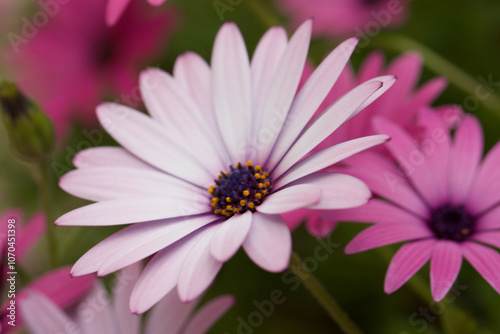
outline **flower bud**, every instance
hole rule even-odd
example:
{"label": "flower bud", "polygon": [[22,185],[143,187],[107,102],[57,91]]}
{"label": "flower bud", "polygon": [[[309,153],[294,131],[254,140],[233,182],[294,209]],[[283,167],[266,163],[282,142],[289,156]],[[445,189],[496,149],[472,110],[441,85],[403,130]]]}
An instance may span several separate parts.
{"label": "flower bud", "polygon": [[15,154],[24,159],[29,160],[41,160],[51,153],[54,145],[54,136],[53,127],[51,121],[42,111],[37,104],[27,98],[17,87],[14,83],[7,81],[2,81],[0,84],[0,113],[4,123],[9,139],[11,148]]}

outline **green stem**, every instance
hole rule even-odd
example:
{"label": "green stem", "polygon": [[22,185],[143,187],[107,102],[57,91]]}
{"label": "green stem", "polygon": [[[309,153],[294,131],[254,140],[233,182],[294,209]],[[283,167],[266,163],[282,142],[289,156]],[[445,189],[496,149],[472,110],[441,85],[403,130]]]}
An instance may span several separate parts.
{"label": "green stem", "polygon": [[[373,46],[387,49],[391,49],[400,52],[405,52],[409,50],[417,50],[423,57],[425,65],[431,70],[440,75],[447,77],[449,81],[469,95],[476,96],[479,87],[483,91],[489,92],[491,88],[485,86],[479,81],[446,59],[420,43],[408,37],[397,34],[383,34],[372,41]],[[495,94],[491,93],[488,98],[479,99],[486,107],[493,111],[496,117],[500,117],[500,98]]]}
{"label": "green stem", "polygon": [[244,0],[244,2],[247,6],[255,15],[261,22],[266,28],[281,24],[280,23],[280,22],[276,17],[272,15],[270,10],[269,10],[258,0]]}
{"label": "green stem", "polygon": [[349,317],[346,312],[342,309],[335,299],[331,296],[320,282],[310,273],[305,274],[305,270],[301,258],[293,251],[291,258],[290,269],[302,282],[328,314],[346,334],[361,334],[362,332],[357,326]]}
{"label": "green stem", "polygon": [[47,235],[50,258],[51,258],[51,264],[54,269],[59,265],[57,247],[57,242],[55,234],[55,228],[54,224],[55,218],[53,213],[52,198],[52,193],[51,184],[52,174],[47,160],[39,162],[40,180],[40,198],[42,209],[44,213],[47,226]]}

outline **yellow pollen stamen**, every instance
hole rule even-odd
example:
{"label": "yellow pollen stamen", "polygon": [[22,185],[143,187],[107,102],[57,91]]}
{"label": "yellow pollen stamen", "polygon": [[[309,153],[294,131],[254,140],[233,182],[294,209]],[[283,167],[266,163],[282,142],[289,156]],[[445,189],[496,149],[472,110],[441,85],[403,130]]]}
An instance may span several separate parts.
{"label": "yellow pollen stamen", "polygon": [[[262,173],[262,167],[259,165],[258,164],[255,168],[256,171],[260,173]],[[268,173],[264,173],[264,175],[266,174]]]}
{"label": "yellow pollen stamen", "polygon": [[469,231],[467,228],[465,228],[461,230],[461,234],[465,236],[468,235]]}
{"label": "yellow pollen stamen", "polygon": [[251,161],[247,161],[246,165],[248,166],[246,167],[252,167],[253,165]]}
{"label": "yellow pollen stamen", "polygon": [[263,192],[262,190],[262,195],[265,196],[269,193],[267,192],[269,191],[265,190]]}
{"label": "yellow pollen stamen", "polygon": [[248,208],[252,210],[255,208],[255,204],[252,202],[251,201],[248,205]]}
{"label": "yellow pollen stamen", "polygon": [[232,201],[231,197],[226,197],[226,202],[230,203]]}
{"label": "yellow pollen stamen", "polygon": [[241,206],[245,206],[247,202],[245,200],[241,200],[240,203]]}
{"label": "yellow pollen stamen", "polygon": [[232,211],[233,210],[232,205],[227,205],[226,208],[227,211]]}
{"label": "yellow pollen stamen", "polygon": [[258,186],[261,190],[264,186],[264,184],[263,183],[259,183]]}
{"label": "yellow pollen stamen", "polygon": [[238,162],[236,165],[236,166],[238,169],[241,168],[241,163]]}
{"label": "yellow pollen stamen", "polygon": [[260,179],[261,177],[262,176],[258,173],[255,173],[254,175],[256,179]]}
{"label": "yellow pollen stamen", "polygon": [[256,193],[255,195],[255,199],[256,198],[260,200],[262,196],[262,194],[260,193]]}
{"label": "yellow pollen stamen", "polygon": [[222,210],[221,213],[222,215],[226,215],[229,213],[225,210]]}
{"label": "yellow pollen stamen", "polygon": [[217,203],[219,202],[219,198],[215,197],[213,199],[212,197],[212,202]]}
{"label": "yellow pollen stamen", "polygon": [[238,213],[240,212],[238,208],[234,208],[236,209],[233,209],[233,213],[237,214]]}
{"label": "yellow pollen stamen", "polygon": [[244,190],[243,193],[244,196],[249,196],[250,192],[248,190]]}

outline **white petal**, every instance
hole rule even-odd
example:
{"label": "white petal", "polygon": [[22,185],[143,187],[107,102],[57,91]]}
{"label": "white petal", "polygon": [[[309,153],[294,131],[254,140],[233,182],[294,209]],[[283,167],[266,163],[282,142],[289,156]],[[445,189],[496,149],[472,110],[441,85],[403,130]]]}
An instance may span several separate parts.
{"label": "white petal", "polygon": [[205,213],[209,213],[208,207],[205,201],[201,201],[195,198],[188,199],[161,197],[141,197],[139,198],[125,198],[95,203],[76,209],[65,214],[56,220],[55,224],[65,226],[98,226],[119,225],[157,220]]}
{"label": "white petal", "polygon": [[217,34],[212,55],[212,70],[213,100],[216,117],[220,131],[233,160],[234,161],[244,161],[246,156],[246,145],[249,139],[251,126],[251,83],[250,66],[247,52],[243,38],[235,23],[225,23]]}
{"label": "white petal", "polygon": [[256,207],[257,211],[266,214],[280,214],[295,210],[312,206],[320,201],[322,194],[321,188],[315,185],[302,184],[300,185],[287,187],[276,192],[272,192],[269,196],[264,199],[263,203]]}
{"label": "white petal", "polygon": [[178,287],[179,297],[184,301],[190,301],[200,296],[209,286],[213,281],[223,264],[213,258],[210,251],[210,243],[217,226],[214,226],[202,232],[204,234],[191,250],[187,256],[182,267],[179,278]]}
{"label": "white petal", "polygon": [[283,219],[278,215],[270,215],[262,214],[257,212],[253,216],[252,225],[249,234],[243,244],[243,248],[252,261],[265,270],[272,272],[281,272],[288,266],[291,253],[291,233]]}
{"label": "white petal", "polygon": [[242,244],[247,235],[251,225],[252,217],[252,213],[249,211],[241,215],[236,215],[225,221],[220,224],[213,236],[210,247],[212,255],[218,262],[226,262],[233,256]]}
{"label": "white petal", "polygon": [[62,176],[59,182],[60,187],[68,193],[78,197],[92,201],[101,201],[120,198],[133,197],[160,197],[164,196],[170,198],[188,198],[191,196],[196,196],[200,198],[207,197],[206,191],[160,171],[148,169],[123,167],[98,167],[94,168],[87,168],[74,170]]}
{"label": "white petal", "polygon": [[132,291],[141,271],[141,265],[137,263],[120,271],[115,280],[112,291],[113,293],[113,303],[114,311],[116,316],[120,334],[136,334],[140,333],[140,317],[131,313],[129,307],[128,308],[130,298]]}
{"label": "white petal", "polygon": [[318,171],[330,166],[344,159],[369,148],[383,143],[388,141],[389,137],[385,135],[375,135],[355,139],[332,146],[311,155],[297,163],[275,182],[275,187],[280,187],[296,180],[302,177]]}
{"label": "white petal", "polygon": [[94,147],[83,150],[79,152],[74,156],[73,161],[74,166],[80,169],[84,168],[101,167],[114,167],[119,166],[124,167],[145,169],[157,171],[158,169],[148,164],[121,147],[109,147],[103,146],[101,147]]}
{"label": "white petal", "polygon": [[213,157],[203,155],[195,157],[188,153],[179,142],[183,138],[172,138],[158,122],[143,114],[127,107],[110,103],[99,105],[97,111],[98,118],[103,126],[114,139],[118,141],[121,145],[133,154],[150,164],[175,176],[198,185],[204,188],[209,186],[212,182],[213,176],[205,169],[204,160],[213,159]]}
{"label": "white petal", "polygon": [[297,90],[303,71],[311,38],[312,20],[308,20],[300,26],[291,38],[282,56],[278,65],[267,95],[266,103],[265,103],[257,139],[259,143],[258,154],[256,161],[266,161],[286,119]]}
{"label": "white petal", "polygon": [[[115,315],[112,306],[112,302],[102,282],[100,281],[96,281],[93,289],[87,297],[79,306],[77,311],[78,317],[78,322],[84,333],[99,333],[120,334],[118,324],[118,320]],[[88,310],[90,304],[90,310],[93,316],[90,316]]]}
{"label": "white petal", "polygon": [[351,38],[341,44],[330,53],[317,68],[297,95],[290,110],[288,117],[278,138],[276,144],[268,162],[268,166],[275,166],[301,132],[315,112],[319,107],[338,78],[351,55],[358,41],[357,39]]}
{"label": "white petal", "polygon": [[182,334],[205,334],[220,317],[224,315],[227,311],[235,302],[235,298],[229,295],[225,295],[216,298],[212,300],[199,309],[189,322]]}

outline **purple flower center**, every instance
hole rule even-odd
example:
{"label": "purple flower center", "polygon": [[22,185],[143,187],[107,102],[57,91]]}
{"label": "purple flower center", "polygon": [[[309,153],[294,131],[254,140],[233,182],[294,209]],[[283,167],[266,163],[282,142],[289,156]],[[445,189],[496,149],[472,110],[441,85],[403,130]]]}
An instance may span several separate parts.
{"label": "purple flower center", "polygon": [[464,241],[470,236],[474,229],[475,219],[470,215],[468,213],[463,206],[453,206],[448,204],[434,210],[428,224],[435,234],[437,238],[458,241]]}
{"label": "purple flower center", "polygon": [[256,207],[261,204],[263,200],[270,192],[272,188],[272,181],[269,174],[258,165],[254,167],[251,161],[248,161],[245,167],[239,163],[235,167],[231,166],[229,171],[220,173],[215,181],[215,185],[211,186],[208,191],[212,196],[210,205],[214,214],[225,217],[230,217],[236,214],[245,212],[248,210],[254,212]]}

